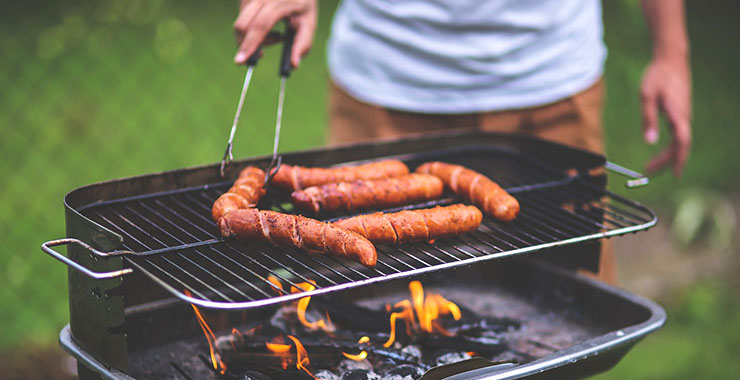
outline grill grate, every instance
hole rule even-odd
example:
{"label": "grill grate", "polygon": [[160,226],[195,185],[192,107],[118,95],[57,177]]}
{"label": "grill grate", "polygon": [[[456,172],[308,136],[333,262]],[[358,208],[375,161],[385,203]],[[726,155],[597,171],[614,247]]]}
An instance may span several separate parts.
{"label": "grill grate", "polygon": [[[356,263],[326,255],[312,254],[293,249],[279,249],[263,244],[246,244],[221,240],[216,226],[210,218],[211,205],[231,184],[225,183],[97,203],[81,208],[84,215],[124,237],[123,247],[139,254],[125,256],[126,261],[179,298],[204,307],[227,309],[256,307],[344,289],[547,248],[627,233],[651,227],[656,221],[654,214],[643,206],[608,192],[579,177],[514,152],[490,147],[472,149],[468,148],[400,156],[412,168],[427,160],[440,160],[461,164],[488,175],[517,197],[521,206],[520,214],[514,222],[502,223],[486,217],[477,231],[455,238],[391,246],[377,245],[378,259],[376,268],[366,268]],[[271,190],[259,208],[293,212],[287,193]],[[291,287],[308,280],[316,285],[315,290],[291,293]],[[420,207],[458,202],[449,196],[441,200],[411,207]],[[288,286],[283,290],[268,281],[268,276],[274,276]],[[317,216],[324,220],[336,219],[344,215],[333,214]]]}

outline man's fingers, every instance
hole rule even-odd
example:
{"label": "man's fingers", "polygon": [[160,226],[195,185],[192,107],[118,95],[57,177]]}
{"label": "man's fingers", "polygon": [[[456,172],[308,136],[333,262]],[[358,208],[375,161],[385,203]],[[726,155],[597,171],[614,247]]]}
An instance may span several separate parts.
{"label": "man's fingers", "polygon": [[643,128],[644,138],[647,143],[652,144],[657,143],[659,136],[658,109],[657,97],[655,95],[652,90],[644,89],[641,92],[641,102],[643,117]]}
{"label": "man's fingers", "polygon": [[658,155],[653,157],[646,166],[646,171],[649,173],[654,173],[661,170],[671,163],[674,154],[674,150],[673,146],[669,146],[658,154]]}
{"label": "man's fingers", "polygon": [[311,49],[316,26],[315,14],[307,14],[290,20],[296,31],[293,48],[291,54],[291,63],[294,68],[298,66],[303,56],[305,56]]}
{"label": "man's fingers", "polygon": [[237,45],[241,45],[245,36],[249,26],[254,17],[262,6],[262,3],[258,1],[252,1],[243,6],[238,16],[233,25],[237,40]]}
{"label": "man's fingers", "polygon": [[[263,41],[272,27],[281,19],[301,9],[299,5],[291,2],[270,2],[260,7],[252,17],[244,30],[245,35],[240,45],[239,50],[235,58],[235,63],[240,64],[245,63],[248,58],[257,48]],[[248,7],[254,3],[250,3],[246,6]],[[240,23],[239,27],[243,27]]]}
{"label": "man's fingers", "polygon": [[691,143],[691,139],[690,126],[686,120],[681,120],[673,122],[674,136],[673,147],[674,151],[673,164],[673,169],[675,177],[680,177],[690,153]]}
{"label": "man's fingers", "polygon": [[672,163],[674,174],[676,177],[680,177],[684,166],[688,158],[690,150],[691,144],[690,110],[686,104],[670,99],[666,99],[663,107],[671,129],[673,136],[672,148],[674,153]]}

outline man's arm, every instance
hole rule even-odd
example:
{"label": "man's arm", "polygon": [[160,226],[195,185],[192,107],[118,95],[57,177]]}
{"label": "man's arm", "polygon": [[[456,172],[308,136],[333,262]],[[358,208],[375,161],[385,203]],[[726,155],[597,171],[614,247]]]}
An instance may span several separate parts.
{"label": "man's arm", "polygon": [[691,143],[691,83],[689,57],[689,45],[686,30],[683,0],[642,0],[643,10],[652,33],[653,45],[653,57],[644,74],[640,91],[643,115],[644,139],[651,144],[656,144],[659,136],[659,111],[664,113],[673,136],[673,140],[670,146],[649,161],[646,168],[649,172],[655,172],[671,165],[675,176],[680,176],[689,154]]}

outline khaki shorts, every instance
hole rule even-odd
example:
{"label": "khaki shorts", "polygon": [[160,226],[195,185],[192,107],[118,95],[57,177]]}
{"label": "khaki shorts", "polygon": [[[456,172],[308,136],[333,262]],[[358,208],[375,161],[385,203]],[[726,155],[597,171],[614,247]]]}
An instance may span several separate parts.
{"label": "khaki shorts", "polygon": [[[604,101],[604,84],[602,78],[589,88],[570,97],[551,104],[530,108],[514,110],[465,114],[426,114],[392,110],[361,102],[351,96],[334,84],[331,84],[329,99],[330,143],[346,143],[372,139],[393,137],[425,132],[463,128],[475,128],[485,131],[514,132],[527,133],[549,140],[603,154],[604,148],[602,125],[602,112]],[[598,276],[601,280],[612,283],[616,283],[616,262],[611,244],[606,240],[602,246],[602,255]]]}

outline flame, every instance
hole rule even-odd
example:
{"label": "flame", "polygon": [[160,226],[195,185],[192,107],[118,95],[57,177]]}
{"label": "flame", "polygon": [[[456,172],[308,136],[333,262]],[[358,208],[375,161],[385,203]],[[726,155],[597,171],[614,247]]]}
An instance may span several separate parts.
{"label": "flame", "polygon": [[232,328],[231,334],[235,339],[234,339],[230,340],[230,343],[234,351],[237,351],[237,348],[234,342],[234,341],[237,338],[241,340],[243,340],[243,336],[241,332],[237,329],[236,328]]}
{"label": "flame", "polygon": [[[359,361],[363,360],[367,358],[368,354],[366,350],[362,350],[359,354],[355,355],[350,354],[343,352],[343,355],[348,358],[352,360]],[[366,336],[363,336],[358,340],[358,344],[364,344],[369,342],[370,338]]]}
{"label": "flame", "polygon": [[[448,336],[453,335],[442,327],[438,320],[439,316],[450,315],[456,320],[461,319],[461,313],[459,307],[439,294],[435,293],[430,293],[425,296],[424,290],[422,284],[418,281],[413,281],[409,283],[409,289],[411,296],[411,300],[406,299],[395,304],[394,308],[402,308],[402,311],[391,313],[390,318],[391,331],[388,341],[383,344],[384,347],[390,347],[395,340],[396,335],[395,326],[397,318],[402,318],[406,323],[406,331],[410,334],[417,329],[417,320],[418,322],[418,328],[421,332],[430,333],[436,332]],[[386,305],[386,310],[391,310],[390,305]]]}
{"label": "flame", "polygon": [[396,307],[403,307],[403,310],[400,312],[393,312],[390,317],[390,328],[391,328],[388,341],[387,341],[382,345],[387,348],[394,343],[396,335],[396,320],[399,318],[403,318],[406,323],[407,333],[411,332],[411,327],[415,325],[413,318],[414,318],[413,311],[410,302],[407,300],[403,300],[394,305]]}
{"label": "flame", "polygon": [[[210,355],[213,367],[221,374],[225,374],[226,370],[226,365],[221,359],[215,348],[215,335],[202,316],[198,308],[193,304],[191,304],[194,311],[199,324],[205,335],[209,346]],[[185,288],[185,294],[189,297],[191,297],[191,293]]]}
{"label": "flame", "polygon": [[310,364],[307,352],[299,340],[292,335],[288,335],[288,338],[292,340],[296,347],[296,353],[297,357],[296,364],[296,368],[305,372],[313,378],[315,379],[315,377],[310,371],[307,367],[311,365]]}
{"label": "flame", "polygon": [[282,335],[278,335],[277,337],[273,338],[272,342],[265,342],[266,348],[271,352],[281,357],[281,365],[283,369],[287,369],[289,361],[290,353],[289,353],[291,346],[290,344],[286,344]]}
{"label": "flame", "polygon": [[358,355],[354,355],[343,352],[342,353],[343,355],[349,359],[356,361],[360,361],[365,359],[368,356],[367,351],[363,350]]}
{"label": "flame", "polygon": [[266,342],[265,344],[268,350],[272,352],[272,353],[281,354],[288,352],[292,346],[288,344],[284,344],[272,343]]}
{"label": "flame", "polygon": [[[297,306],[297,313],[300,323],[311,330],[321,330],[328,333],[332,332],[336,329],[329,319],[328,312],[326,315],[327,319],[320,319],[314,322],[311,322],[306,319],[306,312],[311,300],[310,296],[299,299]],[[311,281],[312,282],[304,282],[295,285],[304,291],[312,291],[316,289],[315,282]],[[301,291],[294,286],[291,289],[291,293],[297,293]]]}
{"label": "flame", "polygon": [[267,280],[274,286],[274,290],[280,295],[284,292],[284,289],[282,284],[277,277],[276,277],[272,275],[268,275]]}

